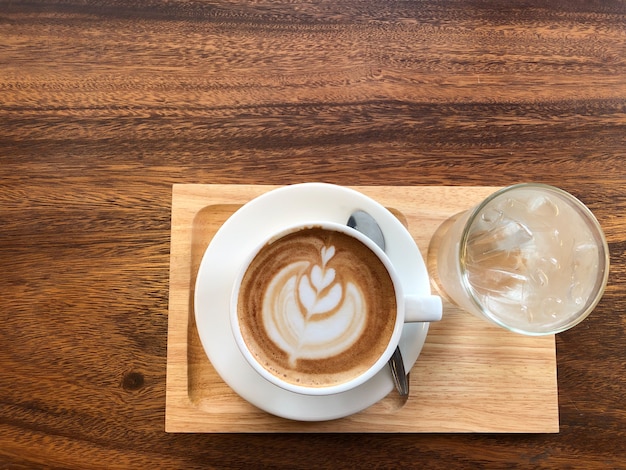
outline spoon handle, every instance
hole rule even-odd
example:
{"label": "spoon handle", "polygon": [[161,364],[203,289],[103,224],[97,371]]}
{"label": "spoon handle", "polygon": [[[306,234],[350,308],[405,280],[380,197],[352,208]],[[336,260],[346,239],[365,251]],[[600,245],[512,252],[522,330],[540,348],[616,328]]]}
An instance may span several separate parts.
{"label": "spoon handle", "polygon": [[408,396],[409,392],[409,387],[408,378],[405,372],[404,364],[401,353],[399,347],[397,347],[388,363],[390,367],[395,384],[396,388],[401,396]]}
{"label": "spoon handle", "polygon": [[[372,240],[384,251],[385,249],[385,240],[381,229],[374,218],[368,213],[361,210],[357,210],[351,214],[346,225],[362,233]],[[406,374],[400,349],[397,347],[394,352],[388,363],[390,367],[396,388],[401,397],[407,398],[409,393],[409,385],[408,378]]]}

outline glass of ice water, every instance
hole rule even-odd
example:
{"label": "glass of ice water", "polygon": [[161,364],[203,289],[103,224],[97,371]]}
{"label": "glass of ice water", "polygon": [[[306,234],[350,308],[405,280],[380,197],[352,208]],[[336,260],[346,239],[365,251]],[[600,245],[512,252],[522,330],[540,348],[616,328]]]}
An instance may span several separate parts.
{"label": "glass of ice water", "polygon": [[474,208],[458,215],[442,224],[433,238],[429,248],[429,267],[432,277],[443,295],[463,309],[514,332],[530,335],[554,334],[573,327],[589,315],[601,298],[608,280],[609,254],[607,242],[598,221],[587,207],[572,195],[558,188],[541,184],[529,183],[511,186],[496,192]]}

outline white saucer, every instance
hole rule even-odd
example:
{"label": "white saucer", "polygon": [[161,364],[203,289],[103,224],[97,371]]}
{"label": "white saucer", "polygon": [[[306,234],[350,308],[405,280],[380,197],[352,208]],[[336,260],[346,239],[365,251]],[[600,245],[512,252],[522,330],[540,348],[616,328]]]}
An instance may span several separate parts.
{"label": "white saucer", "polygon": [[[305,183],[281,188],[266,193],[244,205],[227,220],[214,236],[203,257],[197,277],[195,291],[195,318],[201,342],[214,368],[225,382],[241,397],[266,412],[289,419],[305,421],[320,421],[340,418],[361,411],[385,397],[394,387],[389,367],[385,367],[369,381],[350,391],[328,396],[308,396],[287,391],[263,379],[247,362],[236,345],[230,326],[229,313],[230,297],[234,281],[246,256],[258,243],[286,225],[313,220],[325,220],[346,224],[351,213],[359,209],[369,212],[380,225],[386,241],[386,252],[399,273],[406,294],[430,295],[429,279],[424,261],[411,235],[392,213],[365,195],[344,187],[321,183]],[[428,323],[405,324],[400,343],[407,372],[413,366],[423,346],[428,330]]]}

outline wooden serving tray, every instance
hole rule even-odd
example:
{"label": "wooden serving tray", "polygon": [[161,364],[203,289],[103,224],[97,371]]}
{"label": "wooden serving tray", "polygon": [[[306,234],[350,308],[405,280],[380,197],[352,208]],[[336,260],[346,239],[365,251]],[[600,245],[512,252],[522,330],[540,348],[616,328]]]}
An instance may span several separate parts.
{"label": "wooden serving tray", "polygon": [[[298,422],[277,417],[260,410],[239,397],[217,374],[201,346],[194,319],[193,298],[196,274],[203,254],[217,229],[241,205],[276,186],[178,184],[173,186],[171,232],[171,251],[165,428],[167,432],[485,432],[554,433],[559,431],[555,336],[529,337],[508,332],[459,310],[445,301],[443,320],[431,325],[424,347],[410,375],[411,394],[408,402],[401,404],[395,391],[362,412],[340,419],[321,422]],[[432,234],[449,217],[476,204],[497,189],[492,187],[409,187],[370,186],[353,188],[384,204],[407,225],[425,259]]]}

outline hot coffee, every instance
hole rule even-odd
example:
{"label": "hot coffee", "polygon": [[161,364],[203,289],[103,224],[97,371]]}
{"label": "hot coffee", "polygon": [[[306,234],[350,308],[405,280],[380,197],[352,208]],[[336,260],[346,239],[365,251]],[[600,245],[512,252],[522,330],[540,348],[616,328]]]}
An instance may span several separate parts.
{"label": "hot coffee", "polygon": [[282,380],[304,387],[327,387],[347,382],[359,376],[372,367],[388,347],[396,325],[397,306],[394,285],[386,267],[376,254],[361,242],[347,234],[315,226],[302,228],[265,244],[250,263],[243,277],[238,293],[237,312],[240,332],[248,350],[265,369]]}

